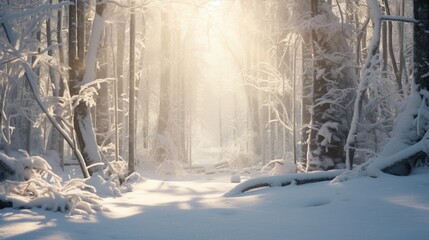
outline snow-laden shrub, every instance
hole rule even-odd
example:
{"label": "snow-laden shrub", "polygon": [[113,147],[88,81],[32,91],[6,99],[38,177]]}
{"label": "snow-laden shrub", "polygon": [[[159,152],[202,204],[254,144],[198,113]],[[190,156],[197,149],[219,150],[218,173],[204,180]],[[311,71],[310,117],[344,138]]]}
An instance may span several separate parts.
{"label": "snow-laden shrub", "polygon": [[100,199],[95,193],[96,191],[94,187],[85,183],[84,179],[72,179],[62,184],[59,176],[52,172],[52,168],[45,159],[37,156],[25,156],[21,158],[17,158],[9,157],[0,152],[0,162],[7,165],[14,170],[14,174],[9,175],[7,180],[0,182],[0,202],[5,203],[15,208],[40,208],[45,210],[67,212],[71,214],[92,214],[103,209]]}
{"label": "snow-laden shrub", "polygon": [[52,168],[46,160],[41,157],[37,156],[30,156],[25,152],[23,152],[24,156],[17,159],[13,157],[8,156],[3,153],[0,153],[0,162],[5,166],[6,166],[13,171],[9,172],[6,178],[13,181],[26,181],[37,176],[50,182],[58,184],[61,180],[61,178],[52,172]]}
{"label": "snow-laden shrub", "polygon": [[133,190],[133,186],[137,183],[142,181],[143,179],[139,173],[134,172],[126,178],[124,182],[121,186],[120,188],[121,192],[125,193],[126,192],[130,192]]}
{"label": "snow-laden shrub", "polygon": [[[99,148],[104,163],[107,167],[104,171],[104,177],[98,175],[94,175],[85,182],[93,186],[97,189],[97,195],[104,197],[112,197],[121,196],[119,186],[124,182],[127,177],[128,173],[128,163],[120,156],[116,160],[115,148],[114,144],[110,143],[106,144],[102,144]],[[111,135],[112,133],[106,134]]]}
{"label": "snow-laden shrub", "polygon": [[89,178],[84,180],[85,183],[91,186],[96,190],[96,194],[101,197],[114,197],[121,196],[121,194],[117,184],[116,185],[114,181],[106,180],[101,176],[97,174],[95,174]]}

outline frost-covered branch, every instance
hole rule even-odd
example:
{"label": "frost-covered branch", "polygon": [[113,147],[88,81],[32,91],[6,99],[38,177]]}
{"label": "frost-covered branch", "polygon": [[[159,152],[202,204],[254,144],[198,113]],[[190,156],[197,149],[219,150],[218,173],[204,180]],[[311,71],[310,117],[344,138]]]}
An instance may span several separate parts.
{"label": "frost-covered branch", "polygon": [[39,13],[48,11],[57,10],[63,7],[72,4],[68,1],[64,1],[55,4],[47,3],[27,9],[18,13],[9,14],[8,12],[4,12],[0,17],[0,23],[6,23],[12,20],[17,19],[24,18],[29,16],[33,16],[39,14]]}
{"label": "frost-covered branch", "polygon": [[413,18],[401,16],[382,15],[380,18],[381,20],[388,21],[394,21],[403,22],[415,23],[419,22],[417,21]]}
{"label": "frost-covered branch", "polygon": [[49,120],[52,124],[61,134],[73,150],[78,160],[81,167],[82,172],[85,178],[89,177],[90,176],[84,160],[82,155],[75,144],[75,143],[62,127],[60,125],[57,121],[54,116],[51,115],[48,109],[43,102],[38,92],[37,84],[36,84],[31,67],[29,65],[26,61],[22,61],[22,63],[24,67],[27,78],[26,78],[29,84],[35,98],[38,104]]}
{"label": "frost-covered branch", "polygon": [[81,153],[76,147],[75,143],[66,131],[62,128],[55,118],[49,111],[48,107],[44,103],[39,93],[38,85],[36,80],[37,78],[30,64],[25,60],[24,60],[21,52],[15,48],[15,42],[14,37],[13,30],[7,22],[2,22],[2,25],[5,31],[8,40],[11,45],[11,49],[12,53],[17,59],[20,63],[24,69],[25,76],[28,83],[35,99],[37,103],[45,114],[49,120],[52,124],[64,138],[73,150],[79,162],[82,171],[85,178],[90,176],[89,175],[87,168]]}
{"label": "frost-covered branch", "polygon": [[362,108],[365,94],[367,90],[370,81],[373,76],[373,72],[374,68],[378,62],[376,58],[379,51],[379,47],[381,34],[381,11],[378,4],[377,0],[367,0],[368,7],[370,10],[370,17],[374,25],[373,36],[369,50],[366,62],[361,72],[361,77],[358,88],[356,92],[356,96],[353,115],[349,133],[348,134],[345,147],[346,153],[346,167],[348,170],[352,169],[353,161],[353,154],[352,149],[356,143],[356,139],[358,131],[359,121],[361,117],[362,113]]}

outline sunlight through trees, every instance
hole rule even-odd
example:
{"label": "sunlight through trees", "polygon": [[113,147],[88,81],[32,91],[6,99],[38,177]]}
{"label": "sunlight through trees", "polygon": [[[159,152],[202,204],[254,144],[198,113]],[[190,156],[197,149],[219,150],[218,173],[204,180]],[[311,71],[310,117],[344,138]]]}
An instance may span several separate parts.
{"label": "sunlight through trees", "polygon": [[[298,172],[352,168],[387,153],[385,144],[396,137],[395,122],[402,111],[401,107],[415,92],[414,83],[425,89],[416,76],[416,68],[421,76],[427,77],[419,64],[413,65],[413,48],[420,37],[412,34],[417,20],[412,18],[425,11],[425,6],[413,11],[413,3],[405,1],[371,0],[364,1],[346,0],[331,1],[319,0],[304,1],[288,0],[195,0],[120,1],[78,0],[2,1],[0,6],[1,32],[0,66],[1,70],[1,149],[7,156],[24,148],[29,155],[43,155],[50,151],[56,153],[61,167],[80,165],[84,177],[99,175],[122,183],[129,174],[149,169],[161,174],[180,175],[204,170],[209,165],[217,170],[226,169],[238,172],[251,172],[291,163]],[[425,136],[426,128],[410,128],[419,130],[417,136]],[[418,117],[413,122],[426,123]],[[422,160],[418,154],[412,161]],[[425,59],[415,58],[416,63]],[[422,140],[413,138],[412,143]]]}

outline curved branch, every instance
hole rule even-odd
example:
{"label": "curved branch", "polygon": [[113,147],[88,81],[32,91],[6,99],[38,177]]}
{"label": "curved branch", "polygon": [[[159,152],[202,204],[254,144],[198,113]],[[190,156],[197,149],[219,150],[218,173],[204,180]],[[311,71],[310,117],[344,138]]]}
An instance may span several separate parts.
{"label": "curved branch", "polygon": [[[27,81],[34,96],[36,101],[49,120],[52,124],[64,138],[73,150],[78,160],[84,177],[86,178],[90,177],[89,173],[82,155],[74,143],[74,142],[66,132],[59,124],[53,116],[49,112],[48,108],[44,104],[38,92],[38,87],[34,78],[34,73],[31,67],[27,61],[23,60],[21,56],[14,46],[12,49],[15,56],[21,63],[24,69]],[[3,21],[2,25],[4,29],[9,42],[13,47],[13,40],[10,35],[12,32],[6,30],[11,29],[7,23]]]}
{"label": "curved branch", "polygon": [[370,79],[372,76],[371,72],[373,67],[375,63],[373,60],[379,51],[380,38],[381,32],[381,11],[378,4],[377,0],[367,0],[368,7],[370,10],[370,16],[373,23],[374,23],[373,36],[366,62],[361,72],[361,77],[358,88],[356,91],[356,98],[354,106],[353,115],[349,133],[348,134],[345,146],[346,154],[346,165],[348,170],[351,170],[353,166],[353,156],[354,154],[352,149],[356,142],[356,138],[358,130],[358,123],[362,113],[362,107],[365,95]]}

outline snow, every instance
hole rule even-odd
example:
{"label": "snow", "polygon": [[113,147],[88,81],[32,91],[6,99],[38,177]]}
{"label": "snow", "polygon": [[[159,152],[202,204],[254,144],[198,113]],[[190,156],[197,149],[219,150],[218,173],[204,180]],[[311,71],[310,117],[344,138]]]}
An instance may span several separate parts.
{"label": "snow", "polygon": [[297,166],[292,160],[274,159],[276,160],[272,160],[261,169],[262,172],[266,172],[270,175],[272,176],[276,175],[280,175],[288,173],[296,173],[297,171]]}
{"label": "snow", "polygon": [[105,19],[101,16],[97,14],[96,14],[93,21],[92,32],[89,43],[87,57],[86,62],[87,70],[85,71],[83,79],[81,84],[83,85],[91,83],[95,78],[94,73],[95,75],[95,68],[97,61],[97,54],[98,48],[103,31],[105,22]]}
{"label": "snow", "polygon": [[429,169],[424,169],[407,177],[397,177],[383,174],[377,178],[361,177],[338,183],[323,182],[297,186],[293,185],[256,190],[232,197],[223,197],[224,193],[237,185],[229,182],[228,176],[191,176],[181,180],[134,179],[132,192],[125,193],[120,197],[103,199],[104,204],[111,212],[99,212],[90,216],[75,215],[32,209],[28,210],[6,209],[0,210],[0,239],[182,239],[360,239],[426,239],[429,233]]}
{"label": "snow", "polygon": [[331,122],[330,121],[323,123],[323,124],[318,131],[318,135],[322,136],[324,138],[322,142],[321,141],[321,145],[326,147],[327,146],[331,143],[332,139],[332,135],[334,131],[338,131],[339,123],[337,122]]}
{"label": "snow", "polygon": [[240,175],[235,174],[231,176],[231,183],[240,183],[241,182],[241,178]]}

